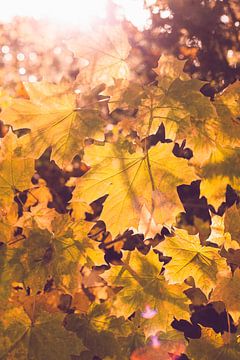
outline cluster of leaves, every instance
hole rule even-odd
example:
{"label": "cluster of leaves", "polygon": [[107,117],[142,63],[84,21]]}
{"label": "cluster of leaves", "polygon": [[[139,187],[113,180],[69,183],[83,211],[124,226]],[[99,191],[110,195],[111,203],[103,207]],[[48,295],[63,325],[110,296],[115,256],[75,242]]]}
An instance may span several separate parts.
{"label": "cluster of leaves", "polygon": [[[102,26],[94,36],[84,34],[76,40],[69,39],[66,44],[83,65],[77,78],[72,84],[65,81],[56,84],[43,82],[23,84],[22,91],[14,96],[5,95],[0,98],[5,135],[1,140],[0,153],[0,226],[1,230],[0,255],[0,335],[0,359],[62,360],[187,359],[238,359],[240,354],[238,322],[240,317],[239,296],[240,259],[239,200],[239,106],[240,88],[237,82],[212,101],[200,92],[203,83],[186,75],[183,71],[183,63],[169,56],[162,55],[155,69],[156,81],[147,85],[132,75],[131,66],[133,60],[127,34],[119,24]],[[69,198],[65,200],[66,207],[62,210],[54,206],[54,185],[45,181],[42,163],[47,161],[47,151],[53,168],[65,176],[62,184],[69,189]]]}

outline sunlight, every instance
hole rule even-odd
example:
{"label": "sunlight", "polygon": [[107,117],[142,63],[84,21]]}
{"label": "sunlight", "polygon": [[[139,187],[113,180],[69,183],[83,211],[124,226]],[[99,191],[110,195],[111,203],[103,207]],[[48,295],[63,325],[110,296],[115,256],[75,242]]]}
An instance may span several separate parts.
{"label": "sunlight", "polygon": [[[144,30],[144,28],[148,27],[149,23],[150,15],[150,10],[144,8],[144,0],[114,0],[115,3],[120,6],[120,12],[122,15],[122,17],[124,17],[140,30]],[[148,0],[147,5],[149,6],[155,3],[155,0],[151,0],[151,1]]]}
{"label": "sunlight", "polygon": [[[67,26],[74,26],[86,31],[98,20],[107,18],[107,8],[108,0],[92,0],[88,1],[84,0],[69,0],[65,1],[53,0],[43,0],[39,1],[27,0],[7,0],[1,8],[0,17],[0,22],[9,22],[14,16],[27,16],[32,17],[38,20],[47,20],[59,24]],[[119,16],[125,18],[130,21],[140,30],[142,30],[149,25],[150,10],[144,9],[144,0],[114,0],[112,1],[120,7]],[[148,0],[146,5],[151,5],[155,3],[155,0]]]}
{"label": "sunlight", "polygon": [[76,25],[84,30],[93,24],[95,20],[106,18],[106,10],[107,0],[93,0],[89,1],[81,0],[69,0],[65,1],[53,0],[43,0],[39,1],[27,0],[7,0],[1,8],[0,21],[8,22],[15,16],[29,16],[41,20],[43,19],[53,21],[59,24],[71,25]]}

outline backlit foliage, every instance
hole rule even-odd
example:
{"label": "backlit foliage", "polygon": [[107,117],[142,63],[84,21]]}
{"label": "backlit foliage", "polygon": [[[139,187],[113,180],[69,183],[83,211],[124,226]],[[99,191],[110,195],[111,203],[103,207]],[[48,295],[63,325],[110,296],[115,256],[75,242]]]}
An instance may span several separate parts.
{"label": "backlit foliage", "polygon": [[[239,200],[240,128],[239,83],[232,84],[212,101],[199,91],[205,83],[188,76],[183,70],[184,63],[169,55],[162,55],[154,69],[156,80],[148,84],[133,72],[133,49],[129,41],[127,32],[121,24],[113,24],[102,28],[94,38],[82,36],[76,41],[66,40],[65,46],[79,61],[80,71],[74,82],[67,79],[53,83],[44,81],[33,83],[25,82],[14,91],[4,86],[0,99],[1,103],[2,136],[0,146],[0,360],[71,360],[208,359],[239,360],[240,348],[237,328],[240,315],[239,275],[240,259]],[[46,162],[53,173],[61,174],[66,198],[59,193],[44,172]],[[65,202],[61,208],[58,201],[61,195]]]}

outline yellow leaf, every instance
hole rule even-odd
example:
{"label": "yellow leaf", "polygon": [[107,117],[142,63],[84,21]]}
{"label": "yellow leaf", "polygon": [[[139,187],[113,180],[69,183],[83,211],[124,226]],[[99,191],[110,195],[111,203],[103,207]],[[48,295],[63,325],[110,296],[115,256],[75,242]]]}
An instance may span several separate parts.
{"label": "yellow leaf", "polygon": [[91,207],[88,204],[81,201],[72,201],[74,200],[70,201],[69,209],[71,209],[72,210],[71,215],[74,220],[80,220],[85,219],[86,215],[86,211],[88,213],[93,213],[93,211]]}
{"label": "yellow leaf", "polygon": [[236,240],[240,245],[240,211],[239,207],[235,204],[234,205],[226,210],[224,217],[224,227],[225,231],[230,233],[233,240]]}
{"label": "yellow leaf", "polygon": [[233,275],[230,270],[228,271],[219,273],[218,280],[217,278],[216,286],[211,295],[211,301],[221,301],[225,303],[226,309],[232,317],[235,323],[239,323],[238,322],[240,315],[240,269],[236,269]]}
{"label": "yellow leaf", "polygon": [[[107,194],[108,194],[100,219],[106,223],[107,229],[111,232],[114,237],[123,232],[130,227],[137,228],[141,214],[143,203],[151,213],[157,223],[173,222],[177,211],[182,208],[177,195],[176,186],[186,181],[188,182],[192,180],[194,176],[194,170],[189,166],[187,160],[176,158],[172,153],[172,144],[159,144],[149,150],[147,154],[142,151],[131,154],[114,144],[105,143],[105,146],[92,145],[86,148],[84,160],[91,166],[90,170],[80,178],[78,179],[76,188],[74,191],[73,200],[80,200],[89,203]],[[171,213],[164,210],[169,209],[169,203],[175,205],[175,211]],[[164,201],[161,201],[161,194],[162,194]]]}
{"label": "yellow leaf", "polygon": [[[197,79],[192,79],[182,71],[183,63],[170,56],[161,56],[158,67],[155,71],[159,74],[157,85],[153,85],[143,86],[141,90],[138,90],[138,97],[141,101],[139,105],[134,128],[142,139],[149,135],[156,133],[161,123],[165,125],[166,137],[175,141],[187,139],[187,145],[193,150],[194,156],[194,161],[201,164],[204,160],[209,158],[216,145],[216,138],[219,130],[216,111],[211,101],[202,94],[199,89],[205,84]],[[123,95],[121,100],[125,100]],[[131,105],[131,100],[128,104]]]}
{"label": "yellow leaf", "polygon": [[165,272],[164,274],[166,278],[171,284],[182,283],[191,275],[194,279],[196,287],[199,287],[207,296],[215,286],[216,280],[216,276],[220,269],[227,269],[226,261],[220,256],[217,249],[201,245],[198,237],[193,235],[189,235],[185,230],[176,230],[174,237],[166,237],[165,240],[158,245],[158,250],[162,251],[164,255],[172,257],[171,261],[165,266]]}
{"label": "yellow leaf", "polygon": [[240,123],[239,119],[240,109],[240,86],[239,81],[234,82],[236,83],[230,85],[226,88],[222,94],[217,95],[214,101],[214,105],[217,111],[219,119],[219,123],[218,142],[222,145],[226,146],[228,145],[233,147],[236,146],[240,146]]}
{"label": "yellow leaf", "polygon": [[22,191],[27,189],[32,186],[31,179],[34,173],[34,160],[31,158],[24,158],[19,154],[18,147],[19,141],[15,135],[10,131],[9,131],[5,137],[1,139],[0,166],[0,202],[7,204],[11,203],[14,197],[18,191]]}
{"label": "yellow leaf", "polygon": [[30,96],[30,100],[24,99],[13,99],[11,106],[4,110],[0,117],[7,123],[10,124],[15,128],[26,128],[31,129],[31,132],[20,138],[19,141],[24,147],[23,152],[25,155],[34,154],[35,158],[40,156],[48,146],[52,146],[52,157],[59,166],[63,167],[69,164],[74,156],[79,153],[83,146],[85,138],[92,137],[98,140],[103,140],[103,123],[99,113],[97,103],[94,98],[94,102],[92,105],[89,97],[88,101],[91,103],[78,108],[77,101],[77,95],[72,92],[68,85],[57,85],[45,83],[36,83],[32,84],[24,84]]}
{"label": "yellow leaf", "polygon": [[0,208],[0,226],[1,240],[5,243],[10,242],[13,238],[14,234],[14,230],[17,225],[16,226],[18,215],[18,207],[16,203],[12,203],[12,204],[6,207],[4,207]]}
{"label": "yellow leaf", "polygon": [[38,183],[39,184],[29,190],[27,196],[26,203],[25,201],[24,208],[26,209],[30,207],[31,206],[36,205],[36,203],[38,203],[45,204],[47,207],[48,202],[51,202],[52,200],[52,196],[47,186],[46,187],[46,183],[43,179],[39,179]]}
{"label": "yellow leaf", "polygon": [[170,325],[174,318],[189,318],[188,309],[188,300],[183,292],[188,287],[185,285],[169,285],[161,274],[162,265],[158,259],[158,255],[151,251],[146,255],[143,255],[135,250],[123,260],[123,266],[115,266],[100,276],[106,280],[109,285],[122,288],[113,299],[110,299],[111,309],[112,315],[128,317],[137,310],[141,311],[144,318],[143,313],[147,307],[153,309],[155,314],[146,320],[143,325],[144,332],[146,336],[154,335],[159,331],[165,332],[172,329]]}
{"label": "yellow leaf", "polygon": [[30,228],[30,229],[34,228],[34,222],[36,222],[39,228],[43,230],[43,229],[47,229],[50,233],[52,230],[52,222],[56,216],[57,212],[53,209],[48,208],[46,205],[41,203],[31,207],[30,211],[25,211],[20,219],[17,221],[16,226],[18,226],[24,229],[25,228]]}
{"label": "yellow leaf", "polygon": [[239,191],[240,189],[239,171],[240,153],[240,147],[236,148],[226,147],[219,147],[212,153],[210,158],[204,163],[201,169],[201,173],[202,181],[200,186],[201,188],[201,195],[206,196],[208,200],[208,203],[213,205],[216,207],[220,206],[223,201],[225,201],[225,194],[227,185],[231,185],[235,190]]}
{"label": "yellow leaf", "polygon": [[231,333],[226,334],[228,338],[227,344],[224,338],[221,334],[216,334],[213,329],[206,328],[202,328],[202,335],[200,339],[191,339],[189,345],[187,349],[187,354],[191,360],[208,360],[212,359],[217,360],[238,360],[240,355],[240,347],[238,339],[238,335],[234,334],[229,334]]}
{"label": "yellow leaf", "polygon": [[75,39],[70,39],[66,41],[67,45],[74,53],[76,57],[82,60],[83,65],[77,80],[79,81],[80,85],[85,84],[90,85],[91,88],[103,83],[107,85],[111,85],[114,83],[114,79],[127,79],[129,73],[129,69],[126,60],[129,54],[131,47],[128,41],[128,37],[121,25],[103,25],[105,26],[99,27],[97,32],[94,30],[85,34],[83,34],[79,37],[77,43]]}

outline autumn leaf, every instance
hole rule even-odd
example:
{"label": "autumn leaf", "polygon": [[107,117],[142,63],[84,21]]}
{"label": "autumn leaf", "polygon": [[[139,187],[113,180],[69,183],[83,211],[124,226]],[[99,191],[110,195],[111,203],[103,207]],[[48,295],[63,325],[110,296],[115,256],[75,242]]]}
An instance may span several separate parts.
{"label": "autumn leaf", "polygon": [[93,31],[86,34],[82,34],[79,38],[79,42],[76,43],[75,39],[66,41],[67,46],[73,51],[75,56],[79,58],[81,70],[77,80],[80,84],[80,86],[85,83],[92,88],[100,84],[104,83],[107,85],[111,85],[114,83],[114,79],[127,79],[129,74],[129,69],[126,61],[131,49],[127,35],[121,25],[105,25],[101,27],[100,26],[97,32]]}
{"label": "autumn leaf", "polygon": [[212,153],[210,158],[203,164],[199,173],[202,178],[201,185],[201,194],[207,197],[209,203],[215,207],[219,207],[224,200],[225,202],[225,194],[227,185],[231,185],[233,189],[239,191],[240,187],[239,176],[239,168],[238,164],[240,159],[240,148],[223,147],[220,146]]}
{"label": "autumn leaf", "polygon": [[78,107],[77,102],[77,95],[70,89],[68,85],[62,86],[45,83],[37,83],[33,84],[27,83],[25,85],[31,100],[21,99],[13,99],[10,107],[6,108],[1,117],[5,122],[12,125],[15,129],[24,128],[31,129],[31,132],[18,139],[24,148],[23,154],[33,154],[36,158],[40,156],[48,146],[52,146],[52,157],[60,167],[64,167],[70,163],[74,156],[78,154],[83,147],[85,138],[93,137],[98,140],[103,140],[103,130],[104,124],[99,111],[95,97],[92,104],[90,97],[88,106]]}
{"label": "autumn leaf", "polygon": [[202,328],[202,335],[200,339],[196,340],[190,340],[190,343],[187,349],[187,355],[193,360],[199,360],[199,354],[201,354],[201,360],[217,359],[220,360],[238,360],[240,355],[240,345],[236,335],[232,336],[231,335],[227,336],[229,341],[226,342],[224,338],[221,334],[217,334],[211,329],[206,329]]}
{"label": "autumn leaf", "polygon": [[223,248],[228,251],[229,249],[233,249],[235,250],[240,249],[239,243],[236,241],[234,239],[233,241],[230,233],[226,232],[227,233],[218,234],[221,235],[217,237],[213,235],[210,236],[207,240],[207,242],[215,244],[221,249],[223,249]]}
{"label": "autumn leaf", "polygon": [[52,200],[52,195],[49,190],[46,183],[43,179],[39,179],[38,182],[39,183],[35,186],[32,186],[31,189],[28,190],[26,202],[24,204],[24,208],[27,209],[32,206],[34,205],[41,204],[47,206],[48,202],[51,202]]}
{"label": "autumn leaf", "polygon": [[69,208],[71,211],[71,215],[74,220],[79,221],[77,220],[82,220],[85,218],[86,214],[87,213],[91,213],[93,212],[91,207],[87,204],[81,201],[75,200],[77,201],[71,200],[70,203]]}
{"label": "autumn leaf", "polygon": [[[175,359],[208,360],[240,360],[239,330],[240,308],[240,205],[240,85],[239,81],[231,84],[238,69],[232,67],[226,80],[217,66],[213,72],[206,71],[204,60],[204,42],[182,26],[177,50],[180,57],[188,58],[186,63],[163,53],[164,43],[159,47],[159,36],[174,39],[174,25],[179,18],[177,10],[187,2],[162,0],[145,6],[144,13],[152,18],[144,31],[140,31],[127,20],[120,21],[117,4],[109,4],[110,21],[96,21],[91,31],[65,33],[63,43],[58,35],[53,42],[52,26],[36,26],[33,20],[17,19],[17,30],[8,25],[0,27],[1,51],[0,132],[0,360],[130,360],[171,360]],[[221,28],[231,30],[235,9],[223,3],[224,12],[215,14]],[[231,67],[237,58],[238,50],[233,47],[224,54]],[[215,1],[211,2],[200,10],[215,11]],[[194,3],[183,12],[187,23]],[[50,78],[54,83],[33,81]],[[43,73],[51,65],[51,74]],[[218,72],[217,83],[211,77]],[[30,81],[19,81],[19,76]],[[48,35],[43,43],[43,33]],[[44,51],[50,56],[42,57]]]}
{"label": "autumn leaf", "polygon": [[51,225],[51,232],[45,229],[43,230],[34,226],[29,233],[28,237],[22,241],[21,248],[18,261],[21,267],[20,281],[26,283],[34,291],[38,291],[43,289],[48,278],[53,278],[57,286],[64,283],[67,288],[74,288],[78,281],[78,270],[80,265],[89,264],[97,264],[101,265],[105,263],[104,258],[104,254],[102,250],[98,248],[98,244],[91,240],[87,235],[93,224],[83,221],[76,222],[71,222],[70,218],[66,215],[63,217],[59,215],[55,217]]}
{"label": "autumn leaf", "polygon": [[30,211],[25,211],[21,217],[20,217],[16,223],[16,226],[23,228],[27,228],[29,229],[34,228],[35,224],[36,223],[40,230],[41,229],[46,229],[51,232],[52,228],[51,224],[54,219],[56,216],[56,211],[53,209],[48,208],[45,204],[39,204],[35,206],[31,206]]}
{"label": "autumn leaf", "polygon": [[210,247],[201,245],[198,236],[190,235],[184,230],[176,230],[174,236],[165,238],[165,240],[158,245],[158,250],[162,251],[164,255],[171,257],[171,261],[166,265],[164,275],[170,284],[181,284],[191,275],[194,279],[196,287],[199,287],[207,296],[215,286],[216,282],[216,275],[220,269],[228,269],[225,260],[221,258],[217,249]]}
{"label": "autumn leaf", "polygon": [[240,140],[239,142],[240,134],[240,124],[239,120],[240,106],[240,89],[239,82],[234,82],[236,83],[230,85],[223,93],[217,95],[214,104],[220,121],[219,124],[220,130],[218,134],[218,141],[221,145],[234,147],[236,146],[240,147]]}
{"label": "autumn leaf", "polygon": [[0,165],[0,201],[5,204],[11,203],[15,195],[20,191],[25,190],[32,186],[31,179],[34,173],[34,162],[33,158],[24,158],[19,154],[18,150],[18,146],[19,142],[14,134],[10,130],[7,135],[1,140]]}
{"label": "autumn leaf", "polygon": [[223,301],[226,307],[226,309],[232,317],[235,323],[239,323],[238,322],[240,315],[240,309],[239,305],[240,301],[240,288],[239,284],[240,276],[240,270],[236,269],[233,275],[230,270],[224,272],[220,272],[216,282],[216,286],[211,295],[211,301]]}
{"label": "autumn leaf", "polygon": [[94,304],[90,309],[87,315],[71,314],[67,315],[64,321],[65,328],[69,331],[75,333],[81,340],[86,349],[85,351],[81,353],[82,358],[91,358],[96,355],[102,358],[129,360],[131,352],[138,346],[142,346],[145,341],[141,330],[135,331],[138,321],[125,320],[122,316],[118,318],[109,314],[109,308],[104,304]]}
{"label": "autumn leaf", "polygon": [[7,306],[9,297],[11,292],[11,285],[13,281],[17,281],[21,282],[22,276],[22,270],[18,260],[19,258],[19,254],[16,250],[5,244],[1,242],[0,245],[0,281],[1,285],[0,290],[0,298],[2,307]]}
{"label": "autumn leaf", "polygon": [[187,315],[187,306],[188,300],[183,293],[185,286],[177,285],[170,285],[165,281],[164,276],[160,274],[163,265],[159,262],[157,254],[151,251],[146,255],[140,254],[136,249],[129,257],[130,260],[126,259],[122,266],[114,266],[102,275],[109,285],[122,288],[111,301],[112,306],[111,313],[117,316],[123,316],[127,318],[133,313],[138,310],[144,313],[146,305],[155,310],[155,314],[144,322],[143,326],[144,332],[146,336],[155,335],[156,332],[161,331],[165,332],[170,329],[170,325],[174,316],[180,318]]}
{"label": "autumn leaf", "polygon": [[171,204],[175,204],[177,210],[179,202],[176,190],[172,191],[177,185],[185,181],[189,182],[194,176],[194,170],[188,164],[186,160],[177,158],[171,153],[172,148],[172,144],[159,144],[149,150],[147,154],[140,150],[136,153],[130,154],[114,144],[107,144],[106,142],[105,146],[92,145],[85,149],[85,153],[84,160],[92,167],[87,173],[77,181],[77,185],[75,190],[73,198],[90,203],[108,193],[100,219],[106,223],[107,229],[115,236],[124,232],[128,227],[133,227],[137,228],[140,217],[143,204],[145,204],[150,212],[154,207],[154,217],[156,221],[163,224],[167,221],[173,222],[175,213],[170,214],[166,211]]}
{"label": "autumn leaf", "polygon": [[[113,104],[117,101],[119,107],[128,105],[131,109],[134,105],[138,110],[135,123],[132,125],[132,129],[137,131],[141,138],[154,134],[163,122],[166,132],[166,137],[174,141],[187,139],[187,143],[193,151],[195,156],[194,161],[201,163],[210,156],[216,145],[216,137],[219,130],[217,113],[213,105],[200,91],[204,83],[196,79],[192,79],[183,72],[183,63],[169,56],[162,56],[159,61],[158,68],[153,70],[158,73],[157,84],[152,84],[145,86],[141,86],[130,83],[128,87],[125,91],[120,91],[116,92],[122,96],[117,96],[113,92]],[[132,97],[134,93],[134,88],[138,96]],[[122,87],[119,83],[117,89]]]}
{"label": "autumn leaf", "polygon": [[239,244],[240,246],[240,211],[239,207],[235,204],[233,206],[226,210],[228,211],[225,212],[224,221],[224,228],[225,232],[229,232],[231,235],[232,239],[237,241]]}
{"label": "autumn leaf", "polygon": [[16,225],[18,217],[18,215],[17,211],[18,211],[16,203],[12,203],[12,204],[6,207],[2,207],[0,210],[0,224],[1,242],[7,243],[13,241],[14,236],[14,232]]}
{"label": "autumn leaf", "polygon": [[62,323],[63,319],[63,314],[54,314],[54,315],[43,312],[36,318],[32,321],[21,307],[8,309],[5,314],[1,315],[0,326],[1,341],[0,346],[0,357],[7,360],[14,359],[25,360],[25,358],[43,360],[47,358],[50,360],[55,360],[57,358],[64,360],[69,360],[70,356],[79,354],[83,347],[79,339],[65,330]]}
{"label": "autumn leaf", "polygon": [[185,80],[189,79],[189,75],[183,71],[185,63],[185,61],[181,60],[179,60],[173,56],[165,54],[162,54],[158,62],[158,67],[154,68],[154,72],[158,75],[159,78],[165,78],[169,85],[171,83],[173,79],[180,78],[181,80]]}

